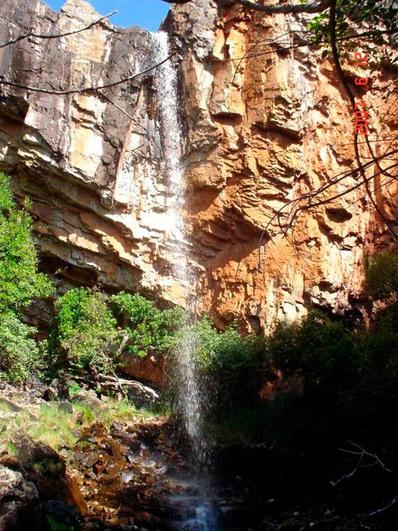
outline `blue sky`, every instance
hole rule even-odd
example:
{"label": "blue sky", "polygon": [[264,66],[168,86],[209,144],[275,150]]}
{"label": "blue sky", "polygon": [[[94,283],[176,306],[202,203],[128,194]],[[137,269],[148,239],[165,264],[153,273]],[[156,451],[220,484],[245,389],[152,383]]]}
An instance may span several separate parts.
{"label": "blue sky", "polygon": [[[152,31],[156,31],[160,23],[167,14],[170,5],[160,0],[87,0],[99,13],[105,15],[116,9],[120,12],[111,18],[112,23],[120,26],[127,27],[133,25],[137,25]],[[44,0],[49,6],[58,11],[66,2],[66,0]]]}

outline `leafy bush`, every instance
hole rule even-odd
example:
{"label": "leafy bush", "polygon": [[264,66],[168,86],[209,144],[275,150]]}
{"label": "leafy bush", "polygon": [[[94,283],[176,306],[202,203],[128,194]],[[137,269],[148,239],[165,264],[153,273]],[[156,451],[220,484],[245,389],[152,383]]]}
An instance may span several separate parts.
{"label": "leafy bush", "polygon": [[[298,447],[329,443],[341,438],[357,436],[369,436],[369,429],[375,433],[392,425],[398,402],[398,302],[381,312],[373,328],[369,330],[347,331],[341,323],[332,320],[320,312],[311,312],[303,321],[290,324],[280,324],[265,344],[265,356],[260,353],[252,358],[255,369],[261,373],[256,382],[270,380],[269,370],[278,375],[272,400],[254,402],[249,409],[240,399],[236,408],[225,412],[221,424],[210,423],[209,427],[223,444],[230,444],[236,441],[265,440],[297,452]],[[209,322],[203,332],[205,349],[200,353],[202,363],[206,368],[213,367],[220,355],[217,344],[217,333],[222,341],[225,335],[212,331]],[[245,359],[245,353],[234,358],[234,335],[231,344],[225,340],[227,356],[221,355],[220,359],[227,361],[226,367],[230,365],[230,354],[234,360]],[[239,369],[233,382],[237,386],[252,374],[251,363],[247,372],[238,361]],[[243,344],[237,337],[238,353]],[[228,387],[220,401],[232,390]],[[298,381],[302,383],[301,389],[294,384]]]}
{"label": "leafy bush", "polygon": [[282,372],[285,377],[303,377],[305,394],[326,398],[334,398],[339,389],[356,378],[361,364],[361,354],[355,346],[353,339],[340,323],[332,321],[320,312],[311,312],[301,323],[285,324],[280,324],[270,342],[270,355],[273,365]]}
{"label": "leafy bush", "polygon": [[19,310],[31,303],[33,297],[46,297],[52,294],[53,288],[47,276],[37,271],[38,259],[32,236],[31,225],[31,218],[28,212],[29,204],[26,200],[24,209],[18,209],[13,201],[8,177],[0,172],[0,311],[12,309]]}
{"label": "leafy bush", "polygon": [[22,309],[30,304],[34,297],[48,297],[53,291],[52,285],[47,276],[38,272],[38,259],[32,236],[31,223],[31,218],[28,212],[29,208],[29,202],[25,201],[24,208],[19,209],[14,202],[11,190],[9,177],[0,172],[0,377],[16,383],[26,381],[31,373],[39,369],[41,357],[40,345],[31,337],[37,330],[28,326],[21,321],[19,313]]}
{"label": "leafy bush", "polygon": [[167,352],[170,348],[174,340],[175,333],[182,325],[186,319],[185,312],[180,308],[165,309],[163,310],[157,308],[153,302],[138,294],[132,294],[121,292],[111,298],[114,309],[116,314],[123,323],[125,330],[128,334],[129,340],[126,349],[130,353],[144,358],[150,350],[163,354]]}
{"label": "leafy bush", "polygon": [[398,375],[398,303],[394,303],[379,314],[373,329],[362,332],[359,336],[358,341],[359,347],[364,352],[367,363],[366,367],[368,379],[378,379],[386,386],[390,380],[397,383]]}
{"label": "leafy bush", "polygon": [[385,252],[375,256],[370,264],[367,268],[366,275],[366,282],[367,292],[376,299],[385,299],[393,293],[398,291],[398,256]]}
{"label": "leafy bush", "polygon": [[88,369],[109,372],[117,361],[112,356],[112,348],[118,339],[118,333],[116,329],[116,321],[108,305],[108,297],[103,293],[85,288],[76,288],[70,290],[56,301],[57,315],[52,326],[51,337],[51,351],[54,358],[60,363],[79,370],[84,370]]}
{"label": "leafy bush", "polygon": [[37,371],[40,367],[41,356],[38,343],[31,337],[36,331],[36,329],[25,324],[12,312],[5,312],[0,314],[0,379],[7,379],[14,383],[20,383],[26,381],[32,372]]}
{"label": "leafy bush", "polygon": [[[174,350],[174,356],[178,355],[182,348],[193,348],[192,354],[200,377],[206,387],[202,392],[208,394],[210,391],[216,393],[217,398],[213,397],[213,401],[218,405],[217,409],[232,407],[239,400],[245,402],[253,398],[258,388],[264,369],[266,340],[262,337],[253,335],[242,337],[234,327],[229,327],[223,332],[217,330],[209,318],[203,319],[185,328],[178,336]],[[190,339],[187,343],[186,337]]]}

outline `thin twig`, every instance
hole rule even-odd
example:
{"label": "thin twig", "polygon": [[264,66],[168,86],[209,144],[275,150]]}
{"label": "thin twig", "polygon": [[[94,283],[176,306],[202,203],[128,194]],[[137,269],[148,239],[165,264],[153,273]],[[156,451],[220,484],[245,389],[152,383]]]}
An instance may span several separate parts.
{"label": "thin twig", "polygon": [[388,505],[385,506],[369,513],[368,516],[374,516],[381,513],[385,511],[394,505],[398,503],[398,496],[395,496]]}
{"label": "thin twig", "polygon": [[97,91],[114,87],[135,79],[150,72],[167,62],[177,52],[173,52],[163,60],[160,62],[147,68],[140,72],[114,82],[108,83],[102,85],[71,89],[67,90],[55,90],[40,88],[3,80],[0,79],[0,85],[4,85],[24,89],[29,91],[53,95],[68,95],[86,93],[92,93]]}
{"label": "thin twig", "polygon": [[88,30],[102,22],[104,20],[111,17],[119,11],[115,10],[110,13],[106,15],[84,27],[77,30],[73,30],[65,33],[52,35],[35,33],[31,31],[7,42],[0,44],[0,48],[3,48],[7,46],[12,45],[25,39],[32,37],[42,39],[56,39],[77,34]]}
{"label": "thin twig", "polygon": [[[330,484],[335,487],[342,482],[353,477],[361,468],[367,468],[378,465],[382,468],[388,473],[392,473],[392,470],[387,467],[376,454],[369,452],[356,443],[349,440],[348,442],[358,450],[344,449],[346,448],[339,448],[339,451],[353,455],[358,456],[358,461],[356,465],[350,473],[344,474],[339,478],[335,481],[330,481]],[[375,461],[364,464],[363,462],[365,458],[369,458]],[[371,514],[377,514],[375,512]]]}

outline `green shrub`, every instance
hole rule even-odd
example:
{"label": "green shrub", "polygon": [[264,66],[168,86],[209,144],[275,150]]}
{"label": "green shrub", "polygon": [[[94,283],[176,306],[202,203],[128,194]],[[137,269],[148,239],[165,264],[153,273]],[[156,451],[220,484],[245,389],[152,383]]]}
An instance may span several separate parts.
{"label": "green shrub", "polygon": [[80,370],[85,370],[89,369],[108,372],[112,369],[116,362],[112,354],[115,350],[114,345],[117,344],[119,335],[116,329],[116,321],[108,305],[108,297],[103,293],[85,288],[76,288],[70,290],[56,301],[57,314],[52,326],[50,346],[52,355],[61,365],[65,365]]}
{"label": "green shrub", "polygon": [[27,380],[32,373],[40,368],[41,360],[41,355],[38,343],[31,337],[36,331],[36,329],[25,324],[12,312],[5,312],[0,314],[0,378],[8,380],[14,383],[21,383]]}
{"label": "green shrub", "polygon": [[356,347],[351,336],[340,323],[332,321],[320,312],[311,312],[301,323],[285,324],[280,324],[270,342],[270,357],[275,368],[280,370],[285,377],[303,377],[304,388],[305,394],[330,399],[336,396],[339,389],[356,378],[361,364],[361,353]]}
{"label": "green shrub", "polygon": [[111,298],[113,307],[116,314],[123,323],[129,339],[126,349],[130,353],[144,358],[150,350],[162,354],[167,352],[173,343],[176,332],[182,326],[186,319],[185,312],[180,308],[165,309],[163,310],[157,308],[153,302],[138,294],[132,294],[121,292]]}
{"label": "green shrub", "polygon": [[266,346],[266,341],[264,337],[249,335],[244,337],[233,327],[229,327],[223,332],[217,330],[209,318],[204,318],[199,321],[183,329],[179,335],[174,348],[174,356],[178,356],[183,348],[192,348],[192,353],[200,378],[203,382],[204,387],[203,392],[207,394],[211,392],[216,393],[217,398],[213,397],[218,410],[231,407],[240,400],[245,401],[251,400],[258,390],[264,369]]}
{"label": "green shrub", "polygon": [[358,341],[359,346],[364,353],[367,361],[367,371],[370,378],[378,378],[385,382],[398,379],[398,303],[394,303],[380,313],[378,316],[373,329],[365,331],[359,334]]}
{"label": "green shrub", "polygon": [[[370,27],[375,29],[369,37],[362,49],[367,52],[371,53],[373,57],[380,60],[384,58],[383,45],[396,43],[395,36],[397,29],[398,10],[393,0],[363,0],[359,3],[355,0],[336,0],[334,30],[338,39],[337,44],[340,56],[351,53],[355,48],[348,37],[349,34],[360,34]],[[324,11],[311,19],[307,24],[312,42],[326,46],[331,40],[331,32],[328,23],[328,10]],[[391,53],[387,61],[393,65]]]}
{"label": "green shrub", "polygon": [[398,256],[385,252],[375,256],[370,264],[367,268],[366,275],[366,286],[368,294],[377,299],[385,299],[393,293],[398,291]]}
{"label": "green shrub", "polygon": [[47,276],[38,272],[38,259],[32,236],[32,222],[28,211],[30,206],[27,200],[22,209],[18,208],[13,199],[9,177],[0,172],[0,377],[16,383],[25,382],[33,371],[37,371],[40,367],[42,355],[40,345],[31,337],[37,330],[28,326],[21,321],[19,313],[24,307],[28,306],[34,297],[48,297],[53,291],[53,287]]}
{"label": "green shrub", "polygon": [[0,312],[11,309],[19,310],[30,304],[32,299],[36,297],[48,297],[53,291],[53,287],[47,276],[37,271],[38,259],[32,236],[31,218],[28,212],[29,204],[27,200],[23,209],[18,209],[13,201],[8,177],[0,172]]}

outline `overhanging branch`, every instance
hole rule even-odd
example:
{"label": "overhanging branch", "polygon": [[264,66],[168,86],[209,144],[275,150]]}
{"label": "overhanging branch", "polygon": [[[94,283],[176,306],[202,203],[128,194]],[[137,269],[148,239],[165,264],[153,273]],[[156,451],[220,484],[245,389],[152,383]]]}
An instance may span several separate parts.
{"label": "overhanging branch", "polygon": [[10,40],[4,43],[0,44],[0,49],[17,43],[28,38],[32,37],[40,39],[57,39],[77,34],[88,30],[97,25],[106,19],[109,18],[119,11],[115,10],[114,11],[106,15],[84,27],[78,29],[63,33],[50,35],[48,34],[42,34],[36,33],[32,31]]}
{"label": "overhanging branch", "polygon": [[[254,9],[266,14],[276,14],[280,13],[284,14],[305,13],[318,13],[327,9],[330,5],[330,0],[321,0],[318,2],[311,2],[302,4],[284,5],[265,5],[249,0],[235,0],[230,3],[234,3],[239,4],[247,8]],[[182,5],[190,2],[192,0],[162,0],[168,3]],[[225,0],[216,0],[216,3],[220,5],[225,5]]]}
{"label": "overhanging branch", "polygon": [[280,13],[284,14],[305,13],[318,13],[323,11],[327,9],[330,5],[330,0],[322,0],[318,2],[312,2],[305,4],[282,5],[274,6],[269,6],[260,4],[256,2],[252,2],[251,0],[235,0],[240,4],[246,7],[254,9],[262,12],[266,14],[275,14]]}
{"label": "overhanging branch", "polygon": [[152,71],[171,59],[175,52],[174,52],[160,62],[147,68],[140,72],[118,80],[114,82],[107,83],[100,85],[77,88],[56,90],[30,86],[21,83],[8,81],[0,79],[0,85],[10,86],[16,88],[24,89],[33,92],[55,95],[70,95],[84,93],[94,93],[97,91],[114,87],[135,79]]}

